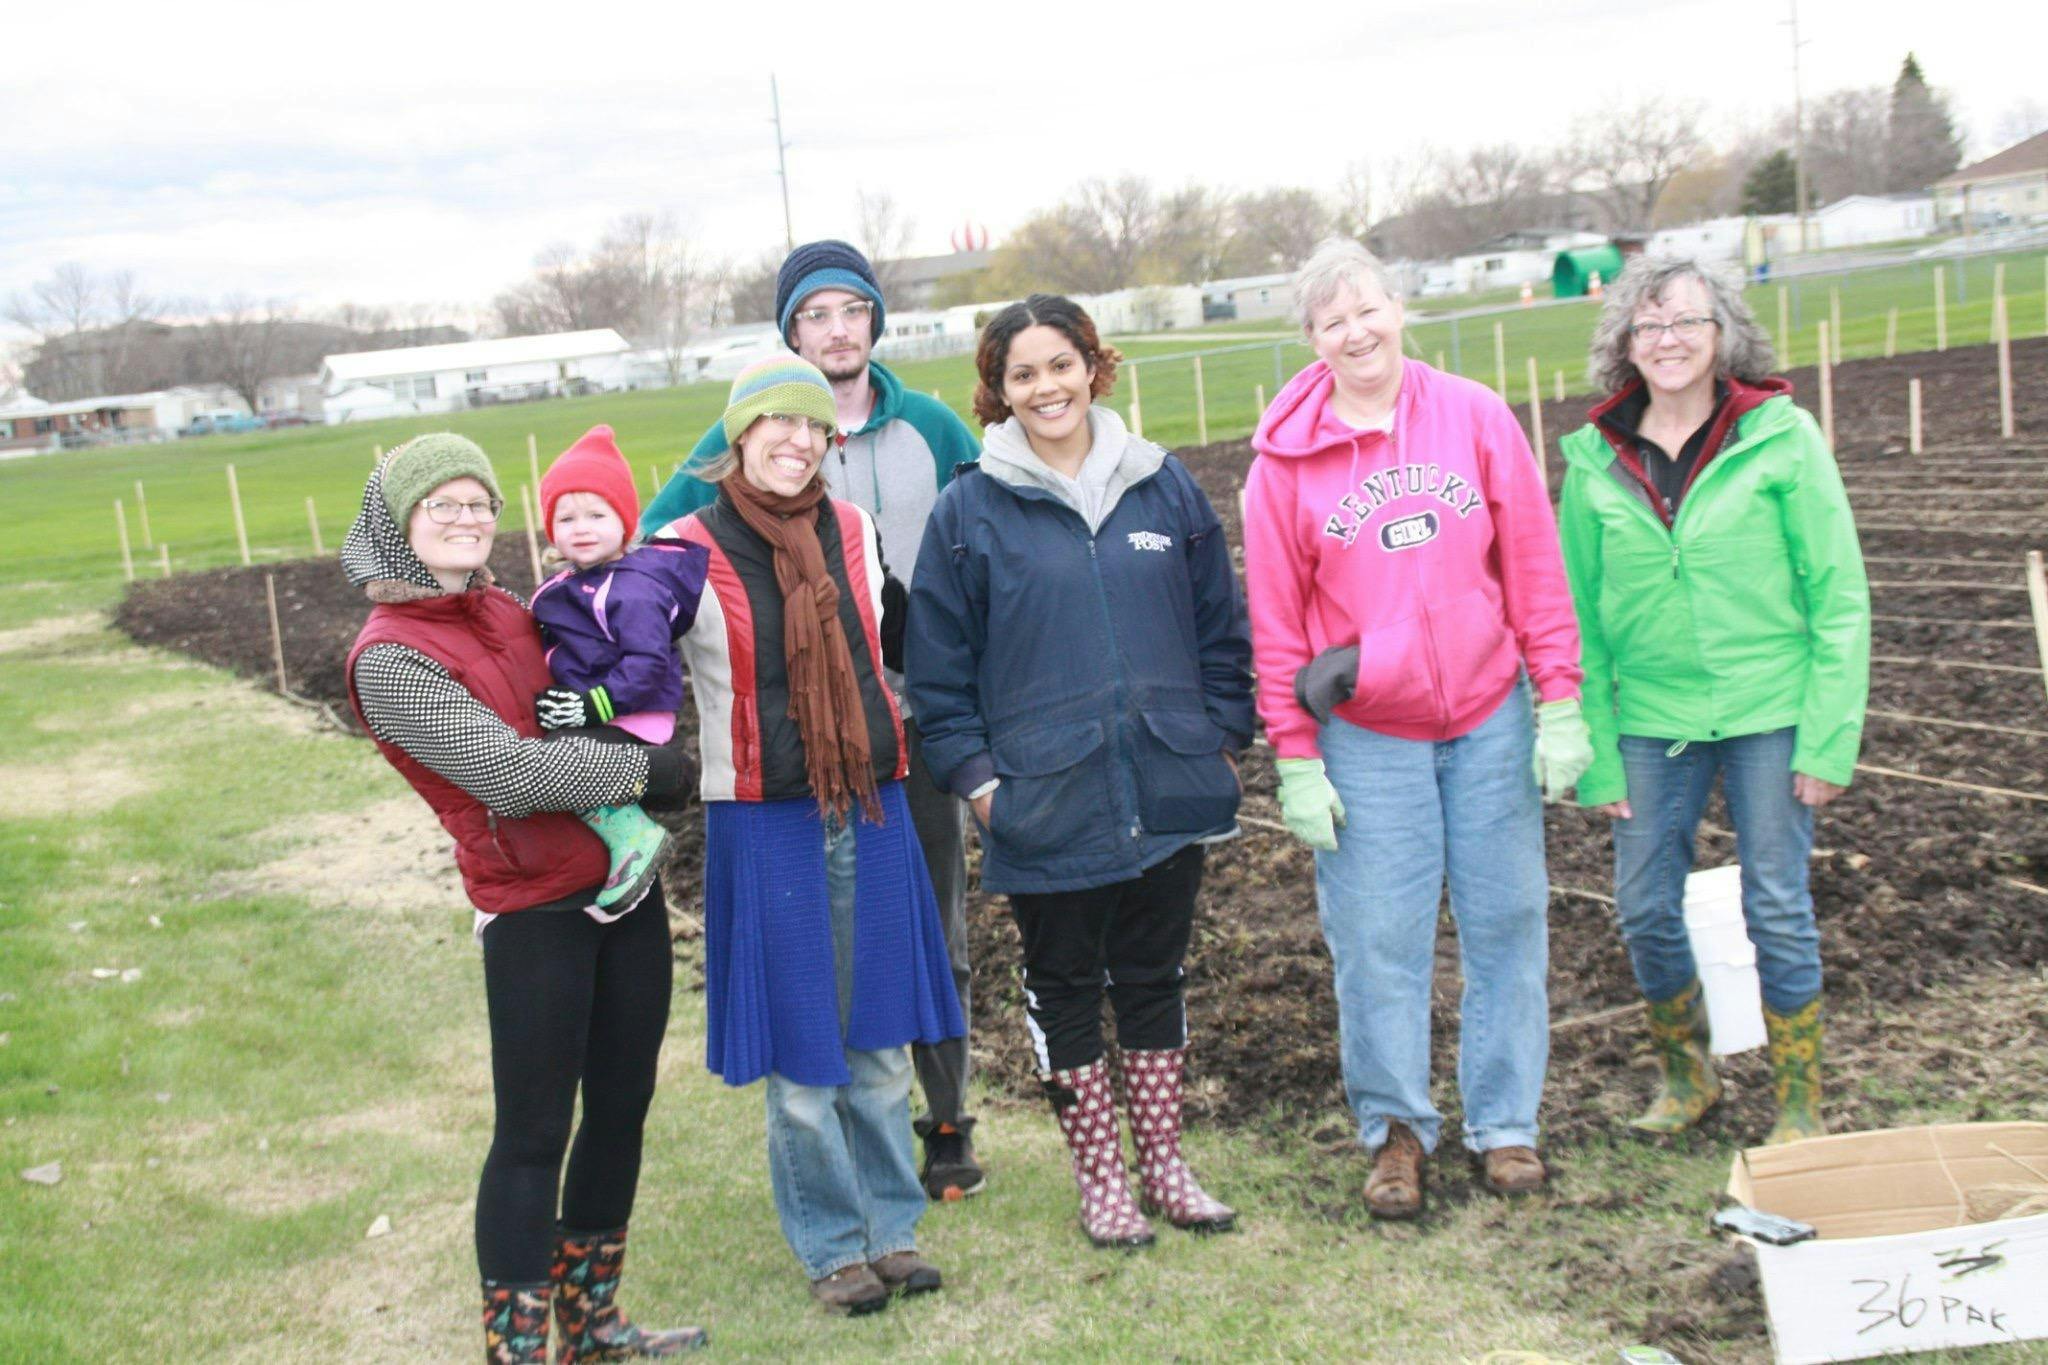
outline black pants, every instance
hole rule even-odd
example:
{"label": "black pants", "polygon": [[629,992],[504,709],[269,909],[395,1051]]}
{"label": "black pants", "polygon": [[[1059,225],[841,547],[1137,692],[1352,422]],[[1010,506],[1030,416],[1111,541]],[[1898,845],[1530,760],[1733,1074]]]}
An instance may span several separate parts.
{"label": "black pants", "polygon": [[[923,762],[921,734],[913,719],[905,722],[909,762],[905,790],[912,821],[923,852],[940,913],[942,931],[962,1015],[971,1028],[971,968],[965,914],[967,874],[965,858],[966,804],[935,784]],[[971,1069],[969,1037],[964,1035],[935,1044],[913,1043],[913,1061],[926,1102],[926,1112],[918,1131],[939,1123],[960,1125],[965,1117],[964,1100]]]}
{"label": "black pants", "polygon": [[1057,893],[1011,895],[1011,908],[1022,938],[1027,1009],[1041,1070],[1081,1067],[1102,1057],[1101,1000],[1106,986],[1114,1012],[1119,1044],[1126,1050],[1161,1050],[1181,1047],[1186,1042],[1182,964],[1190,940],[1194,908],[1204,867],[1204,848],[1191,844],[1133,879],[1100,887]]}
{"label": "black pants", "polygon": [[[666,906],[658,883],[635,909],[608,926],[577,910],[504,914],[483,931],[483,954],[492,1046],[495,1128],[478,1191],[475,1234],[481,1277],[506,1283],[536,1283],[549,1279],[555,1222],[577,1231],[605,1231],[628,1223],[637,1189],[643,1122],[655,1087],[657,1063],[669,1012],[673,965]],[[570,1130],[580,1084],[583,1112],[570,1149]]]}

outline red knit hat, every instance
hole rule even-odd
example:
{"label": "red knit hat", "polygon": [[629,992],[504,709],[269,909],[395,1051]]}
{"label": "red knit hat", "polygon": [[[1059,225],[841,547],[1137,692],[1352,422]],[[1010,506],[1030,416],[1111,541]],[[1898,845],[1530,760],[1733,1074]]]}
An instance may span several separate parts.
{"label": "red knit hat", "polygon": [[543,476],[540,490],[543,535],[551,532],[558,500],[567,493],[584,492],[595,494],[606,501],[623,522],[628,542],[635,535],[639,516],[639,503],[631,472],[617,445],[612,428],[602,424],[592,427],[554,461]]}

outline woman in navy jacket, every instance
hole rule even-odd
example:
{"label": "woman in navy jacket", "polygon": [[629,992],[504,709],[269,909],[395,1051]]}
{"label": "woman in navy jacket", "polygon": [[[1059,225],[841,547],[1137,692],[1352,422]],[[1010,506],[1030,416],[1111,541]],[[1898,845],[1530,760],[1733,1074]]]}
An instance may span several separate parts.
{"label": "woman in navy jacket", "polygon": [[1127,1186],[1099,1020],[1105,983],[1115,1012],[1145,1208],[1193,1231],[1229,1230],[1236,1215],[1200,1189],[1179,1154],[1182,1072],[1186,1038],[1181,977],[1207,841],[1235,831],[1237,757],[1253,727],[1247,623],[1219,519],[1185,466],[1092,401],[1109,392],[1120,357],[1070,299],[1036,294],[991,319],[979,344],[976,413],[987,429],[979,464],[963,465],[934,508],[919,555],[906,643],[907,684],[935,780],[971,803],[981,827],[983,886],[1009,895],[1023,943],[1029,1022],[1042,1078],[1073,1156],[1084,1229],[1097,1246],[1145,1246],[1154,1239]]}

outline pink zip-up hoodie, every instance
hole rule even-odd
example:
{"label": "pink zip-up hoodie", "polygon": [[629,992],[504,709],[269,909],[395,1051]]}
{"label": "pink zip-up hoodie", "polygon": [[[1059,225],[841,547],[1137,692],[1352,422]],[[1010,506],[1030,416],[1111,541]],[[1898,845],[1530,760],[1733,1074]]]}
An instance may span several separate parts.
{"label": "pink zip-up hoodie", "polygon": [[1321,360],[1296,375],[1264,413],[1252,442],[1258,452],[1245,489],[1245,561],[1261,716],[1279,758],[1319,757],[1317,723],[1295,700],[1296,672],[1327,647],[1358,644],[1361,658],[1354,696],[1334,711],[1348,722],[1397,738],[1438,741],[1468,733],[1499,708],[1525,665],[1543,702],[1577,697],[1580,643],[1553,511],[1532,450],[1505,402],[1484,386],[1407,359],[1390,431],[1353,429],[1331,410],[1334,376]]}

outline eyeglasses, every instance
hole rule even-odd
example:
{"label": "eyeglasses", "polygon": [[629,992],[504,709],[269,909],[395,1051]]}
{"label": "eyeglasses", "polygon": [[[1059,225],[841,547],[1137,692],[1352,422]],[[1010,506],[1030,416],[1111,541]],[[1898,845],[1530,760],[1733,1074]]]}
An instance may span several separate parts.
{"label": "eyeglasses", "polygon": [[492,524],[497,520],[504,506],[503,500],[498,498],[468,502],[460,502],[429,497],[419,504],[435,524],[450,525],[459,521],[463,512],[468,510],[477,524]]}
{"label": "eyeglasses", "polygon": [[841,305],[834,309],[822,307],[805,308],[795,312],[794,317],[800,322],[810,326],[822,325],[834,316],[850,324],[864,322],[871,318],[875,305],[870,300],[856,300]]}
{"label": "eyeglasses", "polygon": [[820,437],[829,437],[834,429],[832,424],[808,417],[778,412],[770,412],[762,415],[759,420],[785,436],[807,427],[811,433]]}
{"label": "eyeglasses", "polygon": [[1716,320],[1710,317],[1687,315],[1668,322],[1635,322],[1628,329],[1631,339],[1637,343],[1653,343],[1661,339],[1662,335],[1668,331],[1680,340],[1689,342],[1695,340],[1705,327],[1716,324]]}

